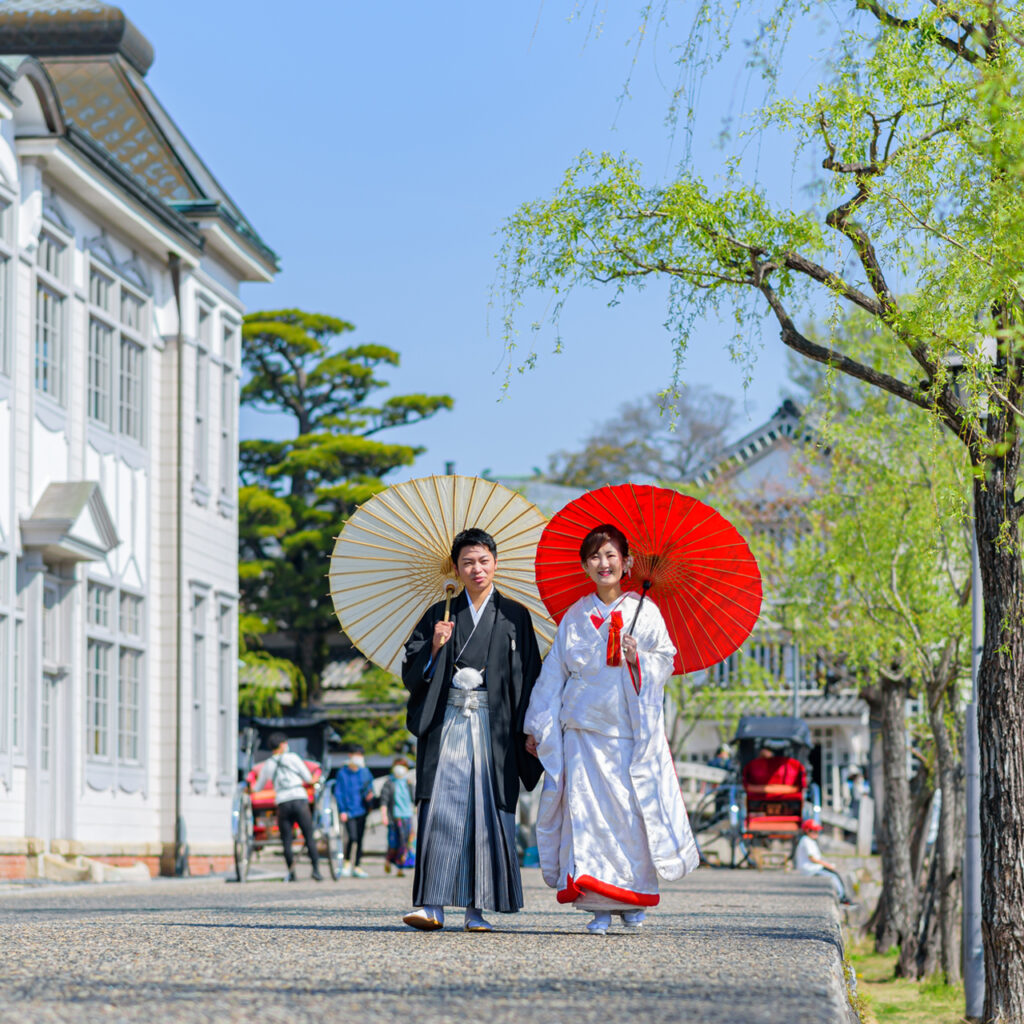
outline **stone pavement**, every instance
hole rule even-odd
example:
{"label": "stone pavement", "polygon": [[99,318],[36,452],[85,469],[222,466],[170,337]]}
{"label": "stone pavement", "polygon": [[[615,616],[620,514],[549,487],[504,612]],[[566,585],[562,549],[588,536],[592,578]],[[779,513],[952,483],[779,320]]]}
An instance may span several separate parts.
{"label": "stone pavement", "polygon": [[457,911],[442,932],[418,933],[401,925],[412,880],[383,876],[379,862],[370,861],[371,879],[313,883],[304,864],[297,885],[265,880],[240,885],[219,879],[158,880],[146,885],[11,887],[0,890],[0,1022],[248,1023],[271,1024],[375,1022],[519,1024],[567,1024],[637,1020],[641,1022],[848,1024],[855,1020],[846,997],[837,914],[827,884],[788,873],[704,869],[666,888],[644,931],[628,934],[616,923],[605,938],[582,931],[587,915],[557,905],[535,869],[524,869],[525,911],[515,916],[494,915],[500,933],[465,934]]}

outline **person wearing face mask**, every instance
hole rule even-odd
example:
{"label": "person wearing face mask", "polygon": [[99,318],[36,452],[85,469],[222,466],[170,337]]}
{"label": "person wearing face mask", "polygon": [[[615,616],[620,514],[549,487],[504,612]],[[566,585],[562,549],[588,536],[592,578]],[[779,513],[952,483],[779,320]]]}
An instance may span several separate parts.
{"label": "person wearing face mask", "polygon": [[631,567],[627,537],[612,523],[591,529],[580,546],[581,569],[594,584],[594,591],[576,602],[563,617],[532,694],[524,722],[527,749],[539,758],[546,772],[537,821],[538,853],[545,883],[558,890],[557,899],[594,914],[586,930],[603,936],[615,914],[629,930],[642,927],[646,909],[659,903],[659,878],[675,881],[696,868],[699,858],[665,733],[663,702],[665,684],[672,673],[675,650],[656,604],[624,588],[622,579]]}
{"label": "person wearing face mask", "polygon": [[384,869],[389,874],[393,864],[399,877],[404,877],[404,866],[408,857],[413,808],[412,796],[407,779],[409,769],[406,759],[398,758],[393,764],[389,777],[385,782],[380,795],[382,819],[387,829],[387,848]]}
{"label": "person wearing face mask", "polygon": [[347,834],[346,857],[342,872],[343,877],[367,878],[367,874],[360,866],[367,813],[374,801],[371,772],[366,768],[363,747],[354,746],[349,749],[347,760],[335,776],[334,791],[341,819],[345,825]]}

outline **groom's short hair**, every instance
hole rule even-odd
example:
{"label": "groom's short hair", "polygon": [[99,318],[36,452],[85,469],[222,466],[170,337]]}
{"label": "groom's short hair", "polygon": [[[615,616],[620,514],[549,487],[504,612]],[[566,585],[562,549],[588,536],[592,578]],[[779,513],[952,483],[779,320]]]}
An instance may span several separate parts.
{"label": "groom's short hair", "polygon": [[472,546],[481,546],[487,548],[493,557],[497,560],[497,551],[496,544],[492,536],[484,530],[477,528],[469,528],[458,533],[454,539],[451,550],[451,558],[453,565],[457,565],[459,555],[464,548]]}

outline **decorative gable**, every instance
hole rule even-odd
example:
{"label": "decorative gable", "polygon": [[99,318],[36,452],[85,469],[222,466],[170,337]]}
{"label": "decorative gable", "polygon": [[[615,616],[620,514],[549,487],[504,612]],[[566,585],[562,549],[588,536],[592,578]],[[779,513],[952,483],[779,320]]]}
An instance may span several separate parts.
{"label": "decorative gable", "polygon": [[23,547],[27,550],[37,550],[50,562],[72,562],[101,560],[120,543],[99,483],[92,481],[52,482],[43,493],[29,517],[21,519],[21,534]]}

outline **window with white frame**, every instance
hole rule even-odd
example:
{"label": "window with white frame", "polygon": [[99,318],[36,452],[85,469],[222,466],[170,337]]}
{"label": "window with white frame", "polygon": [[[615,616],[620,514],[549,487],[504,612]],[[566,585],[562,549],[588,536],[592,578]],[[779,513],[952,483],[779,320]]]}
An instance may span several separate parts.
{"label": "window with white frame", "polygon": [[89,580],[87,587],[87,600],[86,615],[88,624],[105,630],[111,628],[111,605],[114,588],[98,582]]}
{"label": "window with white frame", "polygon": [[143,439],[143,378],[144,350],[142,346],[127,336],[122,336],[120,346],[119,430],[122,435],[140,443]]}
{"label": "window with white frame", "polygon": [[223,336],[220,399],[220,496],[222,505],[234,506],[237,499],[237,478],[235,466],[235,375],[234,366],[236,343],[236,327],[226,325]]}
{"label": "window with white frame", "polygon": [[68,247],[54,236],[44,231],[40,236],[37,252],[36,270],[35,343],[34,373],[36,390],[63,405],[66,399],[67,351],[65,325],[65,306],[67,295],[65,282]]}
{"label": "window with white frame", "polygon": [[[11,716],[11,707],[12,657],[10,636],[11,622],[7,576],[9,560],[5,552],[0,551],[0,755],[8,762],[11,748],[10,724]],[[0,764],[0,772],[8,765]]]}
{"label": "window with white frame", "polygon": [[192,650],[191,725],[192,776],[193,787],[200,790],[206,787],[206,736],[205,721],[206,703],[205,699],[206,687],[206,595],[193,592],[191,612]]}
{"label": "window with white frame", "polygon": [[233,779],[235,767],[235,725],[232,710],[235,703],[234,694],[234,652],[233,609],[231,603],[221,602],[218,607],[218,782]]}
{"label": "window with white frame", "polygon": [[194,493],[198,501],[205,503],[209,489],[209,361],[212,337],[213,315],[210,309],[200,303],[198,307],[197,322],[194,393]]}
{"label": "window with white frame", "polygon": [[135,292],[120,278],[95,265],[90,268],[87,413],[91,422],[140,444],[145,442],[146,386],[146,341],[148,329],[148,301]]}
{"label": "window with white frame", "polygon": [[36,390],[49,396],[59,403],[64,404],[64,378],[65,370],[62,326],[64,299],[44,284],[38,284],[36,295],[35,374]]}
{"label": "window with white frame", "polygon": [[139,764],[141,760],[141,705],[143,654],[138,650],[121,646],[119,658],[118,695],[118,761],[127,764]]}
{"label": "window with white frame", "polygon": [[0,755],[8,755],[10,751],[10,705],[9,640],[10,615],[0,613]]}
{"label": "window with white frame", "polygon": [[88,758],[108,760],[110,753],[110,667],[112,644],[95,638],[88,638],[87,643],[86,676],[86,754]]}
{"label": "window with white frame", "polygon": [[142,618],[143,598],[137,595],[122,591],[120,598],[119,627],[121,634],[132,637],[142,637]]}
{"label": "window with white frame", "polygon": [[10,242],[12,234],[12,203],[0,198],[0,374],[10,376],[12,371],[12,347],[10,339],[13,335],[12,315],[10,299],[12,288],[10,278],[14,255]]}
{"label": "window with white frame", "polygon": [[111,583],[88,580],[85,611],[87,638],[86,693],[86,778],[90,785],[99,789],[117,787],[129,791],[141,790],[145,781],[144,721],[147,677],[145,603],[143,596],[118,587],[115,581]]}
{"label": "window with white frame", "polygon": [[11,696],[11,745],[13,753],[24,751],[26,674],[26,631],[24,618],[15,617],[14,621],[13,674]]}
{"label": "window with white frame", "polygon": [[110,429],[111,421],[112,399],[111,392],[111,353],[113,345],[114,332],[113,328],[94,317],[89,317],[87,414],[89,419]]}

